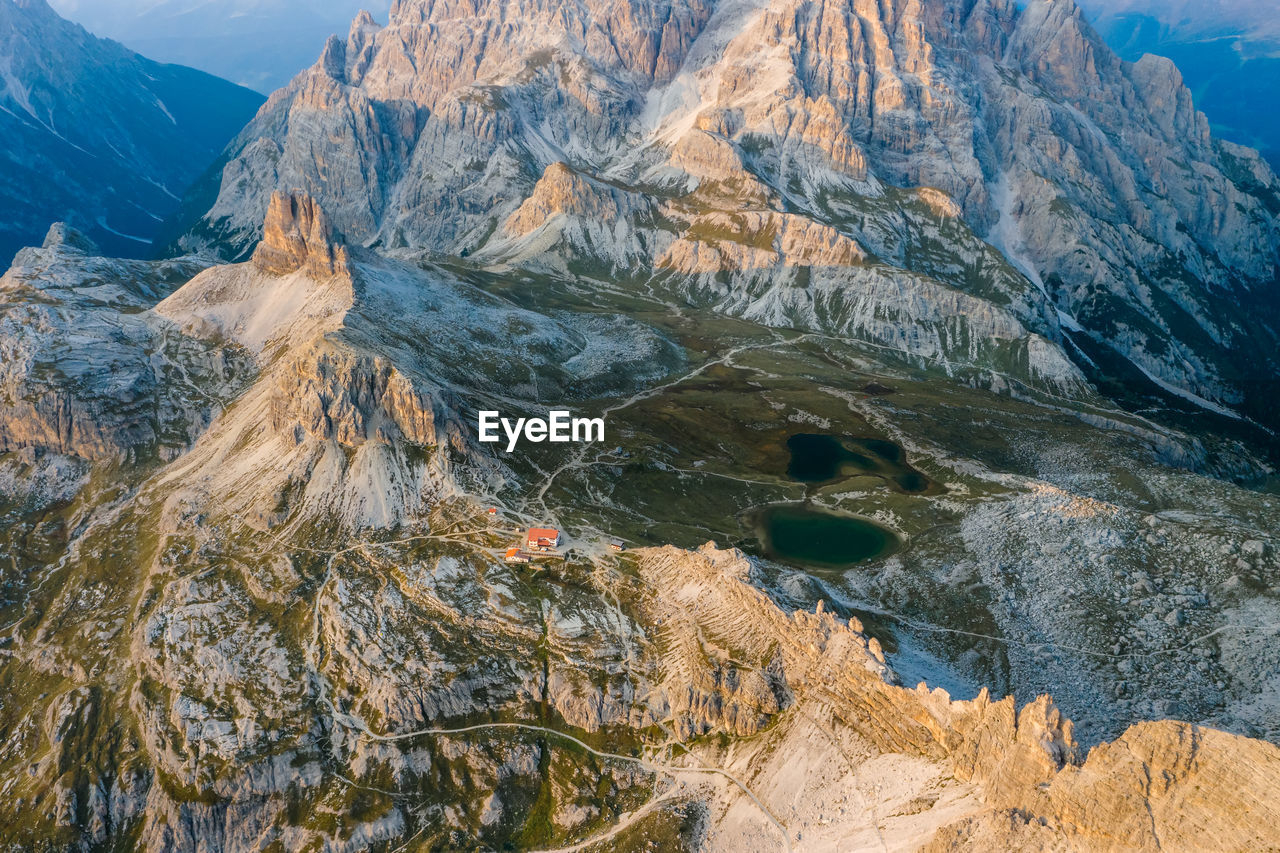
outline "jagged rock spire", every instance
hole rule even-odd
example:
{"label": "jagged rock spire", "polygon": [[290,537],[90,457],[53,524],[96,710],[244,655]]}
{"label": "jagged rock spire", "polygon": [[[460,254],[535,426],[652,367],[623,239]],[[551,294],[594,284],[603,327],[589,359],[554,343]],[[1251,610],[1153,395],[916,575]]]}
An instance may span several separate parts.
{"label": "jagged rock spire", "polygon": [[347,272],[347,257],[345,248],[335,241],[333,230],[325,213],[314,199],[304,192],[296,191],[288,193],[278,191],[273,194],[264,222],[262,240],[254,253],[252,261],[259,268],[268,273],[283,275],[304,269],[313,276],[329,276]]}

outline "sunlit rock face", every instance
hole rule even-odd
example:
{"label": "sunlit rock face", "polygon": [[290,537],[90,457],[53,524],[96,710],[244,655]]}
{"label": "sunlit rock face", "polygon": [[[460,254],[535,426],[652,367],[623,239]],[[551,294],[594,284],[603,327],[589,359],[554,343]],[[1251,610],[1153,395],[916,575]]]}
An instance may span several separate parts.
{"label": "sunlit rock face", "polygon": [[331,227],[326,216],[313,199],[306,195],[276,193],[272,197],[263,226],[263,236],[253,256],[253,263],[262,270],[277,275],[283,275],[304,269],[313,276],[341,274],[347,271],[345,249],[340,245],[335,246]]}
{"label": "sunlit rock face", "polygon": [[[348,240],[385,249],[444,252],[528,265],[539,252],[585,231],[557,222],[557,239],[528,238],[514,251],[510,242],[591,181],[603,181],[593,195],[608,202],[573,214],[594,224],[591,255],[636,278],[678,271],[687,290],[715,299],[731,314],[765,302],[790,302],[791,266],[844,269],[833,299],[853,302],[875,277],[862,258],[948,282],[947,271],[974,263],[982,249],[958,246],[935,219],[914,235],[952,257],[938,264],[934,251],[901,253],[902,186],[934,194],[968,229],[1004,255],[1010,278],[998,303],[1011,301],[1025,330],[1060,344],[1068,332],[1079,339],[1065,350],[1091,376],[1105,352],[1120,357],[1131,377],[1186,399],[1266,417],[1260,389],[1275,369],[1276,184],[1269,167],[1251,151],[1214,140],[1173,65],[1159,58],[1123,63],[1097,38],[1071,2],[907,2],[609,3],[598,8],[556,3],[476,2],[397,2],[386,28],[362,15],[345,40],[333,39],[319,62],[277,95],[231,147],[214,205],[181,244],[190,248],[215,245],[235,256],[256,242],[273,190],[299,188],[318,198]],[[696,240],[680,226],[745,208],[757,217],[789,216],[757,239]],[[764,270],[718,294],[699,278],[705,272]],[[804,318],[805,307],[789,304],[783,313]],[[1077,381],[1054,368],[1057,385]]]}

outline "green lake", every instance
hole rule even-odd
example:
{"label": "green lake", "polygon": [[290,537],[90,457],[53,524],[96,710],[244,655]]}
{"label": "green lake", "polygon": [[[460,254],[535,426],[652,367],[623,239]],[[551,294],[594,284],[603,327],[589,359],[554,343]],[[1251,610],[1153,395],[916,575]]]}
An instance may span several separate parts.
{"label": "green lake", "polygon": [[756,525],[766,553],[771,559],[826,569],[842,569],[859,562],[884,556],[892,552],[898,544],[897,537],[889,530],[863,518],[822,509],[807,503],[777,504],[762,508],[756,516]]}

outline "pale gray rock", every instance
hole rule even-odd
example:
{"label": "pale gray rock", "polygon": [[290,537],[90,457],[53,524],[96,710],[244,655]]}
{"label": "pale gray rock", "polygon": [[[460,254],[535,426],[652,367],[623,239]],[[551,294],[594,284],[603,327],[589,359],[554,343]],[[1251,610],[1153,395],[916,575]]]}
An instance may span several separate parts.
{"label": "pale gray rock", "polygon": [[[230,148],[216,203],[182,243],[239,253],[254,244],[272,189],[299,187],[315,195],[351,241],[384,249],[407,248],[474,256],[482,263],[564,269],[553,246],[576,245],[575,252],[636,282],[658,281],[682,298],[709,292],[699,276],[764,264],[753,238],[729,234],[717,244],[694,238],[703,212],[753,209],[803,218],[809,237],[791,243],[794,267],[843,270],[823,300],[841,315],[859,303],[880,311],[874,283],[907,270],[942,282],[919,287],[918,305],[894,319],[933,326],[920,343],[888,339],[865,321],[832,323],[799,304],[795,269],[776,269],[722,283],[712,302],[721,310],[781,324],[862,336],[928,360],[968,362],[995,386],[1009,366],[1037,362],[1020,380],[1060,390],[1083,384],[1068,360],[1094,378],[1120,368],[1099,365],[1120,358],[1131,381],[1182,406],[1268,418],[1263,398],[1275,371],[1274,281],[1277,265],[1276,178],[1255,152],[1213,140],[1174,66],[1154,57],[1124,64],[1107,49],[1070,1],[880,4],[860,2],[664,3],[641,0],[572,12],[554,0],[523,5],[516,17],[498,0],[465,4],[403,0],[382,29],[365,17],[271,102]],[[966,290],[1013,313],[1024,327],[1010,336],[978,325],[965,331],[988,350],[971,358],[952,344],[939,348],[935,315],[961,319],[946,286]],[[550,176],[607,182],[614,201],[591,216],[547,209]],[[868,276],[865,262],[815,251],[828,227],[895,270]],[[942,216],[921,217],[915,200],[925,194]],[[990,270],[980,286],[966,271],[976,263]]]}
{"label": "pale gray rock", "polygon": [[0,410],[0,453],[27,448],[90,459],[124,458],[142,454],[173,455],[193,440],[219,410],[218,397],[235,388],[247,363],[235,353],[192,339],[145,311],[201,269],[201,263],[190,259],[158,262],[124,261],[97,257],[93,242],[61,223],[51,228],[43,249],[24,249],[0,281],[0,383],[7,402]]}

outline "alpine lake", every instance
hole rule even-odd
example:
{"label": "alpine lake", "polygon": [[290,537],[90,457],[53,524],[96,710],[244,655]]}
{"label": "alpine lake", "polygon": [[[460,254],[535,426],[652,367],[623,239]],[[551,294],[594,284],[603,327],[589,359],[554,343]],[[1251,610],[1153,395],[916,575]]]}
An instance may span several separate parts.
{"label": "alpine lake", "polygon": [[[774,504],[762,507],[753,514],[753,526],[767,556],[778,561],[815,569],[840,570],[860,562],[888,556],[899,547],[899,539],[891,530],[866,518],[816,505],[806,496],[805,501]],[[786,445],[791,457],[786,471],[788,478],[814,488],[833,484],[857,477],[867,477],[879,480],[890,489],[905,494],[923,494],[935,487],[929,479],[906,463],[903,449],[891,441],[875,438],[844,437],[826,434],[798,433],[788,437]]]}
{"label": "alpine lake", "polygon": [[[868,401],[897,398],[901,388],[919,388],[903,376],[861,372],[863,352],[842,342],[803,340],[793,333],[773,333],[735,319],[688,314],[674,315],[666,305],[652,314],[637,313],[676,340],[689,358],[684,374],[611,409],[606,447],[566,466],[565,450],[544,445],[511,459],[516,464],[537,458],[537,468],[522,473],[528,482],[538,482],[549,471],[559,471],[531,512],[553,512],[564,524],[604,531],[637,547],[671,545],[694,550],[710,540],[813,574],[836,573],[895,554],[905,544],[898,532],[861,513],[886,511],[904,519],[908,532],[931,523],[915,499],[946,490],[911,464],[902,446],[858,411]],[[543,302],[560,293],[571,303],[578,298],[542,281],[535,297]],[[533,300],[516,282],[503,281],[501,292]],[[738,351],[730,360],[714,352],[730,340]]]}
{"label": "alpine lake", "polygon": [[892,532],[864,518],[823,509],[807,503],[790,503],[765,507],[756,513],[759,535],[767,555],[778,561],[820,568],[841,569],[862,561],[885,556],[897,548],[897,538]]}

